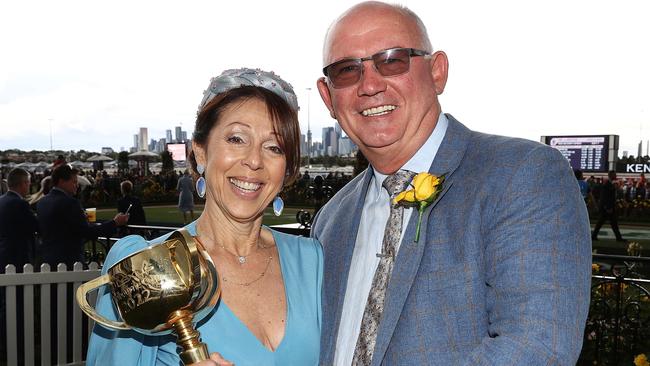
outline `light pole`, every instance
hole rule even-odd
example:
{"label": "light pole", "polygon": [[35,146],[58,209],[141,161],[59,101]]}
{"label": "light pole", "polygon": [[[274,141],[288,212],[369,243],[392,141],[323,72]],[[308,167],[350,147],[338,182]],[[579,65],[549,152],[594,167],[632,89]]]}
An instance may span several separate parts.
{"label": "light pole", "polygon": [[307,141],[307,159],[306,164],[309,169],[310,166],[310,160],[311,150],[312,140],[312,136],[310,128],[310,100],[311,88],[306,88],[307,92],[307,98],[308,104],[307,108],[308,120]]}
{"label": "light pole", "polygon": [[53,151],[53,139],[52,134],[53,136],[52,129],[52,123],[53,119],[51,118],[49,118],[48,121],[49,121],[50,137],[50,151]]}

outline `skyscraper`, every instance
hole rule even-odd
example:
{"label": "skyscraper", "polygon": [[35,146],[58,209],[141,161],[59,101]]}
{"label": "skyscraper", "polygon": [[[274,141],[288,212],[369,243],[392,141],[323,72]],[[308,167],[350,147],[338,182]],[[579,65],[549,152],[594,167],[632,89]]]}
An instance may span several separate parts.
{"label": "skyscraper", "polygon": [[308,129],[307,134],[307,156],[311,157],[312,156],[311,152],[312,146],[312,134],[310,129]]}
{"label": "skyscraper", "polygon": [[138,151],[139,149],[139,138],[138,134],[134,134],[133,137],[133,149],[134,151]]}
{"label": "skyscraper", "polygon": [[169,129],[167,129],[166,132],[166,141],[168,142],[172,142],[172,131]]}
{"label": "skyscraper", "polygon": [[140,130],[138,144],[138,149],[139,151],[148,150],[148,129],[145,127],[141,127]]}
{"label": "skyscraper", "polygon": [[305,134],[300,134],[300,156],[306,156],[307,154],[306,138]]}
{"label": "skyscraper", "polygon": [[642,149],[643,151],[643,141],[641,140],[638,145],[638,149],[637,158],[639,158],[643,156]]}
{"label": "skyscraper", "polygon": [[332,136],[334,133],[334,128],[332,127],[326,127],[322,128],[322,145],[323,155],[331,155],[334,150],[329,148],[332,146],[333,141],[332,140]]}
{"label": "skyscraper", "polygon": [[181,142],[182,140],[182,130],[180,126],[176,126],[175,129],[175,142]]}

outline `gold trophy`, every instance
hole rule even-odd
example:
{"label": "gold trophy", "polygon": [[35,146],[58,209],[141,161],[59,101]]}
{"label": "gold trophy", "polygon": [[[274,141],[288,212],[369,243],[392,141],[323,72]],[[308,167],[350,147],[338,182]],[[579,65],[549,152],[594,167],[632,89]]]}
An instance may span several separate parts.
{"label": "gold trophy", "polygon": [[[98,323],[108,328],[126,330],[131,329],[147,335],[163,335],[173,332],[178,336],[177,343],[181,349],[179,355],[184,364],[195,363],[209,358],[207,346],[201,342],[199,333],[193,325],[209,314],[216,304],[220,294],[217,272],[211,259],[203,247],[184,228],[173,232],[167,240],[160,244],[148,247],[124,258],[108,269],[107,273],[80,286],[77,291],[76,296],[79,306],[87,315]],[[98,314],[87,302],[87,293],[106,284],[110,286],[113,303],[123,321],[112,321]]]}

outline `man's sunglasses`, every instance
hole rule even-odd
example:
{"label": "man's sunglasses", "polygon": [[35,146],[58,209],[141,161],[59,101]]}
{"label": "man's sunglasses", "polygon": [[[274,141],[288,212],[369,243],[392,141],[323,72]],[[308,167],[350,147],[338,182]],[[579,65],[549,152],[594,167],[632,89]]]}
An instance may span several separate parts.
{"label": "man's sunglasses", "polygon": [[382,76],[387,77],[403,74],[409,71],[410,65],[410,58],[416,56],[429,56],[430,52],[411,48],[394,48],[379,52],[371,56],[360,58],[354,58],[344,59],[333,63],[323,68],[323,73],[327,77],[334,88],[343,88],[351,86],[359,82],[363,74],[363,61],[372,60],[375,68]]}

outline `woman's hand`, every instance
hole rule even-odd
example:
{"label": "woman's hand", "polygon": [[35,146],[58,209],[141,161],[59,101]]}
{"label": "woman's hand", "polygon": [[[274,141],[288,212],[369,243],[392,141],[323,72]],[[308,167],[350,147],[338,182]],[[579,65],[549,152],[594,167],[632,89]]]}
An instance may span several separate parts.
{"label": "woman's hand", "polygon": [[232,362],[225,360],[219,353],[215,352],[210,354],[210,359],[189,365],[190,366],[236,366]]}

